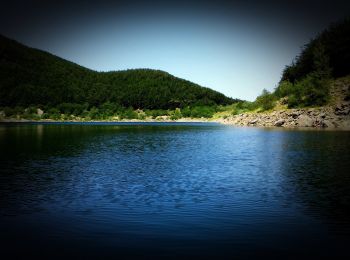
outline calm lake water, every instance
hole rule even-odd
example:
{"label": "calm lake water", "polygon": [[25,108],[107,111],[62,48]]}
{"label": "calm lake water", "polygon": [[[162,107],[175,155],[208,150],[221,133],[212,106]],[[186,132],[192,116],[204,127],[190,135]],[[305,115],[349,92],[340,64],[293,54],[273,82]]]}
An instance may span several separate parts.
{"label": "calm lake water", "polygon": [[74,256],[83,258],[106,257],[179,259],[186,257],[215,259],[261,257],[305,257],[318,259],[322,257],[349,256],[350,224],[350,131],[317,131],[247,128],[239,128],[214,124],[187,123],[181,124],[127,124],[1,124],[0,129],[0,243],[1,254],[26,257],[32,256],[44,258]]}

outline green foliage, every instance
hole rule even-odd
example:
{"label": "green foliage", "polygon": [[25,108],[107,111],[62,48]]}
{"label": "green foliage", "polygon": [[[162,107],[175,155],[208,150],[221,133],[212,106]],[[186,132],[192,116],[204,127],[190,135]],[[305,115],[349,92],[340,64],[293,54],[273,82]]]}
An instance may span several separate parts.
{"label": "green foliage", "polygon": [[181,111],[181,112],[184,118],[185,117],[191,117],[191,108],[188,106],[184,107]]}
{"label": "green foliage", "polygon": [[324,74],[318,72],[314,72],[309,74],[301,80],[297,81],[293,84],[288,81],[281,82],[275,92],[276,96],[280,98],[283,97],[287,97],[287,104],[289,108],[297,107],[314,106],[321,106],[326,104],[329,100],[329,81],[328,77],[324,78]]}
{"label": "green foliage", "polygon": [[255,110],[257,108],[257,104],[254,102],[244,101],[240,101],[242,102],[238,102],[236,105],[237,110],[248,111]]}
{"label": "green foliage", "polygon": [[[226,105],[236,101],[216,91],[173,76],[163,71],[146,69],[139,69],[122,71],[100,72],[93,71],[45,52],[27,47],[0,35],[0,106],[14,107],[18,105],[26,107],[33,105],[42,105],[48,108],[57,107],[62,114],[86,115],[86,111],[94,107],[98,109],[98,113],[106,117],[110,116],[122,110],[121,107],[128,107],[155,110],[159,109],[163,110],[181,108],[188,106],[210,106],[218,104]],[[128,111],[125,116],[134,117],[135,115]],[[96,117],[96,111],[92,110],[90,114]]]}
{"label": "green foliage", "polygon": [[301,53],[292,64],[288,66],[284,69],[281,81],[287,81],[294,83],[301,80],[311,73],[316,72],[322,74],[322,78],[335,77],[341,77],[350,74],[350,19],[349,18],[332,25],[321,33],[314,39],[309,42],[303,49]]}
{"label": "green foliage", "polygon": [[240,100],[240,101],[231,105],[225,106],[219,106],[216,108],[216,112],[224,112],[222,113],[224,117],[228,117],[230,115],[236,115],[251,111],[256,110],[258,107],[259,106],[255,103],[257,102],[244,101]]}
{"label": "green foliage", "polygon": [[281,81],[276,89],[274,94],[279,98],[286,97],[288,107],[323,106],[329,101],[329,83],[331,77],[339,77],[344,76],[350,73],[350,20],[349,18],[331,26],[318,35],[315,39],[311,40],[304,48],[301,53],[292,64],[284,69]]}
{"label": "green foliage", "polygon": [[285,80],[280,82],[278,87],[276,89],[274,93],[275,94],[277,98],[281,98],[292,95],[296,90],[294,86],[294,84],[287,80]]}
{"label": "green foliage", "polygon": [[154,119],[159,116],[167,116],[169,115],[167,110],[157,109],[153,110],[146,110],[145,112],[146,116],[148,116]]}
{"label": "green foliage", "polygon": [[176,120],[182,118],[182,114],[180,109],[178,108],[176,108],[170,118],[172,120]]}
{"label": "green foliage", "polygon": [[94,119],[98,119],[100,118],[99,109],[94,106],[89,110],[88,115],[88,117],[94,120]]}
{"label": "green foliage", "polygon": [[44,114],[44,118],[49,118],[54,120],[58,120],[61,119],[61,115],[59,109],[52,107],[54,108],[50,108],[47,112],[48,113]]}
{"label": "green foliage", "polygon": [[141,120],[145,120],[146,119],[146,115],[143,111],[143,113],[138,113],[138,119]]}
{"label": "green foliage", "polygon": [[294,94],[295,98],[294,104],[288,102],[288,107],[294,107],[296,103],[300,106],[319,106],[324,105],[328,102],[329,98],[329,84],[328,79],[324,79],[310,73],[307,77],[300,81],[296,82],[295,87],[296,90]]}
{"label": "green foliage", "polygon": [[123,119],[138,119],[138,113],[131,108],[133,107],[130,107],[126,109],[121,111],[119,115],[120,118]]}
{"label": "green foliage", "polygon": [[262,94],[257,97],[255,101],[256,105],[262,108],[263,111],[268,110],[273,108],[275,104],[275,96],[270,92],[265,89],[263,89]]}
{"label": "green foliage", "polygon": [[200,117],[207,118],[211,118],[214,114],[216,112],[214,107],[210,106],[195,106],[197,107],[193,107],[191,110],[190,116],[193,118],[202,118]]}
{"label": "green foliage", "polygon": [[3,110],[7,118],[8,117],[12,117],[14,116],[23,114],[24,110],[24,108],[22,107],[18,107],[18,106],[14,108],[8,107],[4,107]]}
{"label": "green foliage", "polygon": [[83,104],[71,103],[63,103],[58,105],[57,106],[58,110],[63,114],[69,114],[77,116],[82,114],[82,113],[88,109],[88,105],[87,103]]}

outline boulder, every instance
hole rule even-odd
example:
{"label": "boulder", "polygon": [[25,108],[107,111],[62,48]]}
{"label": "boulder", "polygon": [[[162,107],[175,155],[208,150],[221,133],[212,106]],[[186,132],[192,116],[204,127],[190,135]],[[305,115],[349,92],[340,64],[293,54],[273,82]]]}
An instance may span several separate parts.
{"label": "boulder", "polygon": [[297,118],[300,114],[300,112],[298,111],[294,111],[290,114],[293,118]]}
{"label": "boulder", "polygon": [[256,124],[258,121],[257,117],[256,119],[254,119],[250,121],[249,120],[249,124]]}
{"label": "boulder", "polygon": [[37,115],[42,116],[44,112],[44,111],[39,108],[37,110]]}
{"label": "boulder", "polygon": [[332,122],[328,120],[324,120],[320,122],[320,127],[326,128],[333,127],[335,126],[331,123]]}
{"label": "boulder", "polygon": [[335,112],[333,112],[337,115],[348,115],[350,112],[350,108],[342,107],[336,107]]}
{"label": "boulder", "polygon": [[310,117],[307,115],[300,115],[297,120],[298,126],[303,127],[312,127],[314,124],[314,120]]}
{"label": "boulder", "polygon": [[325,118],[326,116],[326,114],[322,112],[322,113],[319,114],[320,119],[321,118]]}
{"label": "boulder", "polygon": [[285,122],[285,120],[284,119],[281,119],[277,120],[274,124],[274,126],[281,127]]}

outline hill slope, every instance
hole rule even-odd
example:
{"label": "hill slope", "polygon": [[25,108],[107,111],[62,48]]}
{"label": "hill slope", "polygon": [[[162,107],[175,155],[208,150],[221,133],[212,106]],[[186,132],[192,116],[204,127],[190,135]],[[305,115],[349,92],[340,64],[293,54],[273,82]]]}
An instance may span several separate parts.
{"label": "hill slope", "polygon": [[223,113],[217,113],[215,117],[222,117],[221,121],[228,124],[251,126],[256,126],[303,127],[318,127],[343,128],[350,129],[350,17],[331,26],[320,33],[305,46],[300,55],[296,57],[294,62],[283,70],[282,78],[274,92],[263,90],[262,94],[256,98],[255,102],[240,102],[230,106],[230,110]]}
{"label": "hill slope", "polygon": [[290,108],[322,106],[327,105],[331,100],[331,88],[330,84],[333,79],[344,77],[350,74],[350,17],[332,25],[328,28],[320,33],[305,46],[300,55],[296,57],[294,62],[283,70],[281,81],[273,94],[265,93],[256,100],[271,104],[265,107],[273,107],[272,102],[277,99],[283,99],[285,104]]}
{"label": "hill slope", "polygon": [[83,67],[43,51],[27,47],[15,41],[0,35],[0,106],[4,106],[55,105],[63,103],[86,103],[90,106],[99,106],[106,102],[113,102],[125,107],[156,109],[166,109],[178,107],[201,105],[230,104],[236,101],[218,92],[176,77],[162,71],[146,69],[106,72],[97,72]]}
{"label": "hill slope", "polygon": [[350,17],[332,25],[328,28],[320,33],[313,39],[309,43],[305,45],[300,55],[296,57],[295,61],[284,69],[281,81],[287,80],[293,83],[301,80],[311,73],[316,71],[326,73],[335,78],[342,77],[350,74]]}

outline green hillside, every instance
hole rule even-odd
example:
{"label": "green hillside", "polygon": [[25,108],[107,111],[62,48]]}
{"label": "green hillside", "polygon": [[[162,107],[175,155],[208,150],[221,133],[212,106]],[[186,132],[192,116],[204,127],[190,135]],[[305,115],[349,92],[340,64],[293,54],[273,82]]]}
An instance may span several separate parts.
{"label": "green hillside", "polygon": [[322,106],[328,103],[330,99],[330,82],[334,79],[345,76],[350,75],[350,19],[348,18],[330,26],[330,27],[320,33],[305,46],[300,54],[291,65],[285,67],[280,83],[273,94],[278,98],[285,98],[288,107]]}
{"label": "green hillside", "polygon": [[337,23],[333,24],[319,34],[307,44],[304,47],[300,55],[296,57],[296,58],[292,64],[286,67],[283,72],[282,81],[288,80],[293,83],[301,80],[311,73],[316,72],[321,72],[326,74],[335,78],[342,77],[350,74],[350,17]]}
{"label": "green hillside", "polygon": [[138,69],[122,71],[98,72],[88,69],[43,51],[27,47],[0,35],[0,107],[12,107],[19,106],[26,107],[34,105],[45,106],[56,106],[63,103],[78,104],[84,104],[90,107],[99,107],[107,102],[118,106],[146,109],[170,109],[187,107],[221,105],[231,104],[237,101],[215,91],[173,76],[163,71],[146,69]]}
{"label": "green hillside", "polygon": [[330,87],[335,79],[346,76],[350,74],[350,17],[337,23],[333,24],[319,34],[307,44],[303,48],[301,52],[292,63],[284,68],[280,82],[275,91],[271,93],[265,90],[262,93],[251,106],[255,110],[258,106],[263,110],[267,110],[273,108],[277,101],[279,100],[290,108],[303,107],[314,107],[327,105],[331,99],[330,94]]}

